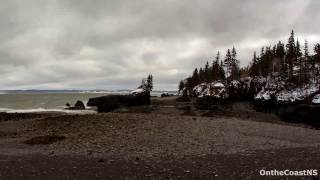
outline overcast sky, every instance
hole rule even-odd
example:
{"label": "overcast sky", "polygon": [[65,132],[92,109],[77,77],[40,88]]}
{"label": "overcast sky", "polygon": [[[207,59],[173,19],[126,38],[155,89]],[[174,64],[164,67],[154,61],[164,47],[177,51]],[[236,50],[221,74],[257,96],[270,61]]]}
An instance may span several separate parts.
{"label": "overcast sky", "polygon": [[286,41],[291,29],[295,30],[297,35],[301,41],[309,40],[310,46],[320,41],[320,19],[320,0],[192,0],[22,0],[0,0],[0,89],[130,89],[136,87],[142,78],[150,73],[154,74],[154,83],[155,89],[176,89],[179,80],[192,73],[193,69],[204,64],[207,60],[212,61],[218,49],[224,55],[227,48],[236,47],[242,65],[246,65],[251,59],[254,50],[258,50],[261,46],[273,44],[280,39]]}

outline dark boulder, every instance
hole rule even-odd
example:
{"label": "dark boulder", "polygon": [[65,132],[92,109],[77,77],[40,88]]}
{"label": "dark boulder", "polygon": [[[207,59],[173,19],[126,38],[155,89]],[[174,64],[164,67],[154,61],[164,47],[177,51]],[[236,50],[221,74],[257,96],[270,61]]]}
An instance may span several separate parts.
{"label": "dark boulder", "polygon": [[83,102],[79,100],[78,100],[73,107],[72,106],[71,108],[69,103],[66,104],[67,108],[65,109],[72,110],[84,110],[85,108],[85,106]]}
{"label": "dark boulder", "polygon": [[111,95],[93,98],[90,98],[87,104],[87,106],[96,106],[99,113],[100,112],[109,112],[124,106],[133,106],[146,105],[150,105],[150,92],[143,92],[138,94],[120,95]]}
{"label": "dark boulder", "polygon": [[85,109],[85,106],[83,102],[78,100],[75,104],[74,106],[75,108],[80,110]]}

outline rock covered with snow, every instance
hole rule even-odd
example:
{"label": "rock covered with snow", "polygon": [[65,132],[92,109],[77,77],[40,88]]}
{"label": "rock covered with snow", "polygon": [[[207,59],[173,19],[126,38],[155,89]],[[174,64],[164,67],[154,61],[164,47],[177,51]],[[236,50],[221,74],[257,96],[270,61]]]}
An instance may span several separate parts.
{"label": "rock covered with snow", "polygon": [[318,92],[319,92],[319,86],[317,82],[312,81],[302,86],[298,87],[298,86],[284,80],[279,76],[271,78],[268,78],[265,84],[265,85],[260,92],[256,94],[254,98],[255,100],[264,101],[274,100],[276,104],[288,104],[301,102],[305,102],[311,97]]}
{"label": "rock covered with snow", "polygon": [[232,80],[229,86],[232,87],[237,88],[237,89],[241,88],[241,85],[240,81],[236,80]]}
{"label": "rock covered with snow", "polygon": [[277,93],[285,89],[285,83],[280,77],[277,77],[273,78],[269,78],[261,79],[261,81],[265,81],[264,84],[264,85],[260,91],[255,95],[254,99],[257,100],[264,101],[268,101],[272,99]]}
{"label": "rock covered with snow", "polygon": [[130,94],[135,95],[140,94],[145,92],[146,91],[142,88],[138,88],[130,92]]}
{"label": "rock covered with snow", "polygon": [[229,98],[233,99],[236,100],[234,99],[239,99],[241,98],[243,94],[242,95],[243,91],[243,87],[241,82],[237,80],[233,80],[229,83],[228,84],[228,90]]}
{"label": "rock covered with snow", "polygon": [[193,91],[193,95],[196,97],[202,98],[203,97],[210,97],[220,99],[224,99],[228,97],[227,91],[224,84],[223,83],[219,81],[214,81],[216,82],[208,83],[202,83],[194,87]]}
{"label": "rock covered with snow", "polygon": [[279,103],[292,103],[296,102],[303,101],[314,94],[315,93],[319,91],[319,89],[313,84],[309,84],[305,86],[300,88],[297,88],[289,90],[283,90],[279,92],[275,95],[278,104]]}
{"label": "rock covered with snow", "polygon": [[320,105],[320,94],[318,94],[314,96],[312,100],[312,103],[315,104]]}
{"label": "rock covered with snow", "polygon": [[275,94],[274,93],[274,91],[266,90],[263,88],[254,98],[255,100],[266,101],[270,100],[271,99],[271,95]]}
{"label": "rock covered with snow", "polygon": [[264,86],[266,85],[267,79],[263,77],[256,77],[252,78],[250,82],[249,88],[248,92],[249,90],[250,94],[256,94],[260,91],[261,91]]}

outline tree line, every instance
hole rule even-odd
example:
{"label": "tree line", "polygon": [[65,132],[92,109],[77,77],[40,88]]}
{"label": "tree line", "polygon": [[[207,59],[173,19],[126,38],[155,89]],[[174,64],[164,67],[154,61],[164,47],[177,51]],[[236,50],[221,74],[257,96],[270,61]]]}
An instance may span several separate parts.
{"label": "tree line", "polygon": [[202,83],[207,83],[219,80],[228,81],[239,79],[242,71],[244,71],[244,69],[240,69],[240,62],[237,58],[237,52],[234,46],[232,49],[228,49],[224,58],[225,59],[221,59],[220,51],[218,51],[214,60],[209,64],[208,60],[204,67],[196,68],[194,69],[193,74],[184,80],[180,81],[179,85],[179,89],[180,91],[184,89],[188,91],[189,92],[191,92],[194,87]]}
{"label": "tree line", "polygon": [[251,77],[257,76],[261,76],[266,77],[274,73],[278,73],[285,79],[291,82],[298,84],[308,83],[308,79],[318,73],[318,69],[315,64],[320,63],[320,45],[318,42],[314,47],[314,55],[310,55],[309,50],[308,43],[306,39],[302,48],[300,41],[296,40],[294,31],[292,30],[289,38],[286,44],[280,41],[274,46],[262,47],[259,57],[255,51],[253,55],[252,61],[249,67],[249,73]]}
{"label": "tree line", "polygon": [[191,76],[179,82],[179,91],[184,89],[188,92],[191,92],[194,87],[202,83],[207,83],[219,80],[229,82],[233,80],[238,80],[242,77],[249,76],[253,77],[258,76],[266,77],[274,74],[278,74],[282,77],[291,82],[299,84],[307,83],[309,78],[318,74],[320,69],[316,67],[316,63],[320,63],[320,44],[318,43],[313,47],[314,55],[310,55],[307,39],[304,42],[304,46],[301,45],[300,41],[296,40],[294,31],[292,30],[290,35],[286,44],[280,41],[276,44],[272,46],[262,47],[259,55],[254,51],[252,60],[247,67],[240,68],[240,62],[237,58],[237,52],[235,47],[228,49],[223,59],[221,59],[219,50],[214,60],[210,63],[207,61],[204,67],[195,68]]}

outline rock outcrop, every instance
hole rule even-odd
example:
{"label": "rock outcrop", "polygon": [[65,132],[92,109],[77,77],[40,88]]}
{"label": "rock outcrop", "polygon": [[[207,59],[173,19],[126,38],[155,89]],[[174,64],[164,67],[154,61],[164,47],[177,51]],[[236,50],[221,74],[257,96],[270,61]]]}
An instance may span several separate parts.
{"label": "rock outcrop", "polygon": [[111,95],[93,98],[90,98],[87,104],[87,106],[93,106],[97,107],[98,112],[109,112],[117,109],[124,106],[132,106],[145,105],[149,105],[150,103],[150,92],[145,91],[138,89],[134,91],[133,91],[128,95]]}
{"label": "rock outcrop", "polygon": [[79,100],[75,103],[74,107],[77,109],[81,110],[85,109],[85,106],[83,102]]}

